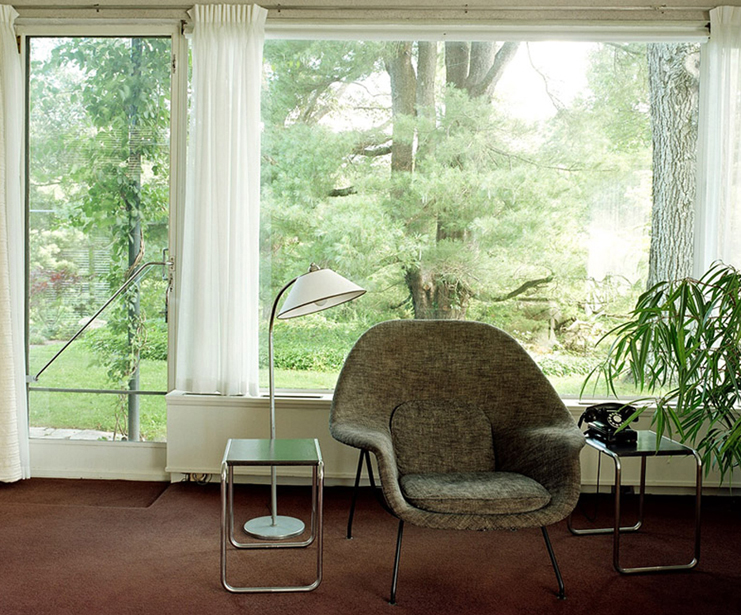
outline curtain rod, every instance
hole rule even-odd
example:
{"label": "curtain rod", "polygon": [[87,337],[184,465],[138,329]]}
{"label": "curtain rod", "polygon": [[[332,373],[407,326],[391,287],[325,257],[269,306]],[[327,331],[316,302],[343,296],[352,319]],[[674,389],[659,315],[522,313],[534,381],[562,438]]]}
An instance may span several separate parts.
{"label": "curtain rod", "polygon": [[[673,11],[689,12],[694,11],[709,11],[712,7],[708,5],[702,6],[671,6],[664,4],[659,5],[601,6],[525,5],[471,6],[467,4],[442,6],[420,5],[379,5],[367,4],[362,6],[354,5],[291,5],[258,3],[265,9],[279,13],[283,11],[321,12],[325,11],[362,12],[388,11],[443,12],[460,11],[465,14],[473,12],[522,12],[543,11],[566,12],[655,12],[659,13]],[[170,5],[164,2],[159,4],[136,5],[132,4],[99,4],[59,5],[13,4],[17,10],[37,10],[70,11],[90,10],[98,12],[103,11],[144,10],[161,10],[188,11],[196,4],[180,5]]]}

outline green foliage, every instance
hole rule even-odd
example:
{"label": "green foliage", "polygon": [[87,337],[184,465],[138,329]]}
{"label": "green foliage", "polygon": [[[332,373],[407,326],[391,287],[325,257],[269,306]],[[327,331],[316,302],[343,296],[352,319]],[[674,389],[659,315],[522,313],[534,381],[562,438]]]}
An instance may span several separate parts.
{"label": "green foliage", "polygon": [[118,387],[124,387],[128,385],[128,381],[138,368],[140,357],[138,350],[142,346],[144,331],[143,323],[140,316],[135,320],[128,315],[128,305],[113,308],[111,321],[104,328],[91,331],[85,341],[94,352],[101,364],[107,368],[107,375],[112,385]]}
{"label": "green foliage", "polygon": [[[120,286],[139,263],[158,259],[168,243],[170,74],[170,38],[82,37],[68,38],[32,39],[30,86],[30,174],[29,189],[32,217],[31,281],[30,311],[34,341],[69,337]],[[162,326],[155,332],[151,325],[163,316],[165,284],[156,282],[153,276],[128,292],[100,317],[106,326],[91,333],[87,342],[109,378],[108,387],[125,387],[138,368],[143,355],[166,357],[166,340],[162,340]],[[74,236],[76,245],[63,245],[63,238]],[[151,349],[144,350],[156,338]]]}
{"label": "green foliage", "polygon": [[[620,237],[636,273],[618,294],[612,293],[614,275],[588,281],[585,227],[619,211],[623,217],[610,227],[615,236],[649,223],[650,186],[644,169],[650,168],[650,130],[648,121],[645,46],[595,45],[590,74],[591,93],[558,112],[549,122],[529,123],[509,115],[504,106],[444,84],[441,45],[435,117],[392,116],[390,100],[401,92],[380,89],[395,44],[272,41],[266,46],[267,70],[264,115],[266,121],[264,139],[261,295],[265,315],[278,288],[313,262],[333,267],[370,290],[356,308],[370,322],[413,315],[408,274],[412,270],[449,287],[453,308],[519,333],[538,348],[576,347],[565,330],[569,322],[592,322],[583,330],[600,331],[599,319],[611,320],[617,312],[615,300],[635,292],[645,274],[648,234],[630,250],[635,234]],[[391,123],[397,145],[404,133],[416,146],[413,172],[390,172]],[[523,328],[509,327],[518,320]]]}
{"label": "green foliage", "polygon": [[110,285],[113,289],[122,282],[122,274],[129,265],[127,261],[130,235],[140,232],[141,221],[156,222],[167,218],[167,205],[161,201],[162,191],[169,181],[169,123],[170,43],[168,39],[148,38],[71,38],[53,48],[48,64],[41,70],[77,75],[78,89],[70,95],[70,102],[75,105],[87,130],[71,143],[79,159],[70,169],[71,180],[84,189],[80,204],[70,211],[70,217],[76,226],[86,230],[107,229],[112,239],[114,266],[111,271]]}
{"label": "green foliage", "polygon": [[[127,378],[135,366],[130,363],[128,330],[117,330],[112,327],[103,327],[88,332],[84,339],[84,344],[94,352],[94,356],[102,355],[108,357],[104,363],[108,366],[108,376],[111,381],[124,385]],[[140,341],[141,349],[139,358],[154,361],[167,361],[168,347],[167,325],[163,320],[155,323],[149,323],[146,328],[142,327],[140,331],[145,338]]]}
{"label": "green foliage", "polygon": [[[115,394],[90,394],[30,391],[30,419],[31,427],[50,427],[81,430],[90,429],[111,433],[120,428],[117,422],[119,399]],[[88,345],[78,340],[71,345],[43,375],[44,386],[63,388],[94,389],[106,389],[111,387],[106,371]],[[141,396],[140,407],[141,438],[148,441],[164,441],[166,437],[166,407],[164,394]],[[164,384],[167,378],[167,362],[143,359],[141,363],[141,385],[143,389],[165,391]],[[61,342],[54,342],[31,348],[31,372],[35,373],[61,348]]]}
{"label": "green foliage", "polygon": [[[645,44],[634,43],[630,44],[608,44],[599,46],[592,55],[592,69],[589,74],[589,86],[595,96],[586,102],[600,122],[600,133],[604,135],[602,146],[616,152],[628,152],[644,156],[650,151],[651,142],[649,93],[648,88],[648,69]],[[594,126],[586,125],[583,129],[588,130]]]}
{"label": "green foliage", "polygon": [[625,381],[652,396],[630,403],[642,404],[641,413],[650,405],[655,407],[654,421],[659,435],[676,431],[681,439],[696,444],[708,471],[711,466],[718,466],[722,476],[741,464],[741,312],[741,272],[717,262],[701,278],[659,283],[641,295],[629,319],[609,333],[614,337],[606,359],[590,375],[584,384],[603,382],[610,393],[618,395]]}
{"label": "green foliage", "polygon": [[[337,322],[328,320],[322,315],[317,315],[286,321],[278,321],[275,328],[274,341],[274,364],[276,369],[327,372],[339,372],[349,351],[357,338],[368,328],[366,324],[358,321]],[[260,363],[265,368],[268,364],[268,354],[267,343],[261,344]]]}
{"label": "green foliage", "polygon": [[32,342],[71,336],[78,326],[78,321],[85,316],[89,301],[89,293],[79,289],[83,280],[79,266],[70,256],[75,247],[82,239],[81,233],[75,229],[65,228],[58,228],[51,230],[33,229],[29,231],[29,333]]}
{"label": "green foliage", "polygon": [[168,338],[167,323],[163,321],[159,322],[150,326],[147,330],[147,338],[144,343],[140,355],[142,360],[161,361],[167,361],[168,355]]}
{"label": "green foliage", "polygon": [[583,356],[559,353],[553,353],[546,356],[536,358],[536,361],[545,375],[551,377],[553,376],[560,377],[572,375],[579,375],[584,376],[590,373],[594,368],[594,360],[588,357]]}
{"label": "green foliage", "polygon": [[336,105],[338,91],[348,84],[363,79],[373,73],[377,66],[383,45],[379,43],[359,41],[266,41],[264,48],[266,91],[263,100],[263,119],[271,125],[285,125],[296,122],[305,123],[315,123]]}
{"label": "green foliage", "polygon": [[[445,83],[444,45],[440,45],[433,114],[395,118],[387,64],[397,50],[395,43],[351,41],[266,41],[263,106],[260,294],[263,330],[277,290],[313,263],[333,268],[370,290],[362,299],[314,317],[276,323],[275,343],[280,386],[292,387],[298,370],[311,370],[328,377],[339,369],[352,344],[367,327],[380,320],[414,317],[408,273],[417,270],[452,289],[452,303],[468,317],[499,325],[526,344],[548,375],[565,379],[582,375],[597,358],[592,344],[625,313],[644,282],[649,224],[651,143],[644,45],[594,45],[585,93],[543,120],[526,121],[516,115],[498,98],[476,97]],[[53,213],[33,215],[48,254],[31,267],[38,282],[50,284],[52,274],[81,287],[73,302],[43,307],[50,321],[35,329],[39,342],[59,333],[58,320],[75,321],[99,305],[102,292],[118,288],[129,266],[128,241],[140,233],[149,260],[157,259],[168,238],[169,41],[158,39],[74,39],[57,39],[46,54],[32,59],[31,81],[33,181],[29,187],[34,209]],[[166,358],[163,285],[150,276],[107,317],[108,325],[89,334],[88,346],[112,381],[124,382],[138,361]],[[605,225],[635,266],[627,280],[608,271],[592,280],[588,269],[590,228]],[[63,244],[81,231],[114,255],[104,269],[69,265]],[[392,172],[390,151],[402,135],[414,147],[414,165],[410,172]],[[262,341],[261,365],[266,365],[267,344]]]}

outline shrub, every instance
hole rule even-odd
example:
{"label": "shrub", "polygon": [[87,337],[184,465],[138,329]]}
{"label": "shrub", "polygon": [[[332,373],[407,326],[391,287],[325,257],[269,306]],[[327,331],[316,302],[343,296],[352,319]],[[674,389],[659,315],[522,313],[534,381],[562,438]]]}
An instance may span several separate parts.
{"label": "shrub", "polygon": [[[327,320],[319,315],[277,323],[274,338],[274,364],[276,369],[329,372],[341,369],[345,358],[355,342],[369,326],[361,322],[340,323]],[[260,347],[260,365],[264,367],[268,366],[268,354],[267,341],[263,340]]]}

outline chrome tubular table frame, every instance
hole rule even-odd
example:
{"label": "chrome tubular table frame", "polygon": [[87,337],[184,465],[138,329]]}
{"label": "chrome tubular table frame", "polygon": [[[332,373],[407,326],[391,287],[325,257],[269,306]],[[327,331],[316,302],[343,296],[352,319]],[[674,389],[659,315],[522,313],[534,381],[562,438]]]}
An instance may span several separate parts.
{"label": "chrome tubular table frame", "polygon": [[[226,590],[235,593],[246,593],[307,592],[316,589],[322,581],[323,533],[323,496],[324,466],[318,441],[314,439],[230,439],[227,443],[221,468],[221,583]],[[310,536],[304,541],[279,541],[239,542],[234,535],[234,518],[233,503],[234,466],[312,466],[312,507]],[[232,586],[227,580],[227,544],[239,549],[306,548],[315,542],[317,547],[316,578],[313,583],[303,586],[247,587]]]}
{"label": "chrome tubular table frame", "polygon": [[[611,458],[614,463],[614,527],[587,529],[575,529],[572,524],[572,514],[567,518],[568,529],[575,535],[613,534],[613,566],[621,574],[632,574],[688,570],[694,568],[698,563],[700,555],[700,535],[702,480],[702,460],[695,450],[663,436],[657,447],[656,433],[646,430],[637,431],[638,441],[634,445],[620,444],[607,444],[591,437],[586,437],[586,444]],[[620,565],[620,533],[636,532],[642,527],[643,523],[646,470],[647,457],[660,456],[690,456],[694,457],[696,464],[696,478],[695,501],[694,555],[691,561],[685,564],[636,567],[625,568]],[[641,463],[638,520],[634,526],[621,526],[621,501],[622,457],[641,457]]]}

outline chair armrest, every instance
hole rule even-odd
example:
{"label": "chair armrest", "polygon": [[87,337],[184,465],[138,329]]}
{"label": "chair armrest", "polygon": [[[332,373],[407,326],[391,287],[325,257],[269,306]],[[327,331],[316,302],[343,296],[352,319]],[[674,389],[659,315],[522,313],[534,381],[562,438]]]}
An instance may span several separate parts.
{"label": "chair armrest", "polygon": [[389,454],[393,455],[393,448],[391,439],[391,435],[388,429],[384,430],[357,422],[357,423],[344,422],[340,424],[336,423],[330,424],[330,432],[333,437],[340,442],[356,448],[368,450],[376,454]]}
{"label": "chair armrest", "polygon": [[580,481],[579,468],[579,458],[581,450],[585,444],[584,434],[572,422],[547,426],[515,428],[499,435],[497,439],[503,441],[500,447],[495,440],[495,448],[497,452],[497,469],[521,473],[539,482],[549,489],[553,488],[569,479]]}
{"label": "chair armrest", "polygon": [[403,515],[405,511],[409,510],[410,506],[405,500],[400,489],[398,468],[390,431],[376,427],[371,427],[358,422],[350,423],[344,420],[341,424],[335,423],[330,424],[330,431],[332,436],[339,441],[354,447],[367,450],[373,453],[376,457],[381,488],[388,507],[392,513],[398,516]]}

